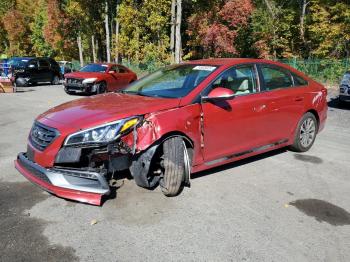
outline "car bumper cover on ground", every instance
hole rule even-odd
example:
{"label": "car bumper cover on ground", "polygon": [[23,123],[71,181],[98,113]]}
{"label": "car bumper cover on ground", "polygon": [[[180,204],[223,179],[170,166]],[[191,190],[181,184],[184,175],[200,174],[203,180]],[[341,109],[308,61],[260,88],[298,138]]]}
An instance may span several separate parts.
{"label": "car bumper cover on ground", "polygon": [[29,180],[40,187],[49,192],[60,197],[90,204],[97,205],[101,205],[102,197],[109,194],[110,192],[109,186],[103,174],[88,171],[84,171],[69,169],[60,169],[54,168],[48,169],[44,168],[28,159],[25,153],[20,153],[15,161],[15,166],[18,171]]}

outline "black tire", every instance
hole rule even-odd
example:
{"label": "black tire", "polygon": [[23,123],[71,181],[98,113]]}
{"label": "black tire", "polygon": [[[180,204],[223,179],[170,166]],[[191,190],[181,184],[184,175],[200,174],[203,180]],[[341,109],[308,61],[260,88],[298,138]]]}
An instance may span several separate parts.
{"label": "black tire", "polygon": [[16,78],[14,82],[14,86],[17,87],[26,87],[28,86],[28,82],[23,78],[19,77],[20,78]]}
{"label": "black tire", "polygon": [[51,82],[52,85],[58,85],[60,80],[59,76],[55,75],[54,75]]}
{"label": "black tire", "polygon": [[164,195],[170,197],[178,195],[182,191],[184,182],[186,168],[185,163],[185,155],[187,150],[182,138],[178,137],[170,138],[163,143],[163,162],[162,160],[163,173],[161,178],[159,184]]}
{"label": "black tire", "polygon": [[[302,118],[300,120],[297,127],[293,144],[290,147],[291,150],[297,152],[305,152],[309,150],[312,146],[314,143],[315,139],[317,135],[318,127],[318,123],[316,118],[314,114],[313,114],[309,112],[305,114],[304,114]],[[310,127],[306,128],[309,124],[310,122]]]}
{"label": "black tire", "polygon": [[100,94],[108,92],[107,91],[107,84],[104,82],[100,82],[98,85],[96,92],[96,94]]}
{"label": "black tire", "polygon": [[339,96],[337,102],[339,107],[344,107],[345,105],[345,101],[341,100]]}

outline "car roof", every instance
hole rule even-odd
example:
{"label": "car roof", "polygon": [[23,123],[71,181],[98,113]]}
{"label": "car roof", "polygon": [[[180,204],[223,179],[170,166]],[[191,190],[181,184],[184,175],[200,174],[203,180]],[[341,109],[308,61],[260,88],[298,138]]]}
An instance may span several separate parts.
{"label": "car roof", "polygon": [[204,59],[188,61],[185,63],[191,64],[195,64],[212,65],[217,66],[228,65],[232,65],[244,63],[266,63],[278,65],[281,65],[281,63],[270,60],[264,59],[241,58],[240,58],[207,58],[209,59]]}
{"label": "car roof", "polygon": [[29,59],[33,59],[36,57],[28,57],[22,56],[24,57],[11,57],[9,60],[13,59],[14,60],[26,59],[31,60]]}

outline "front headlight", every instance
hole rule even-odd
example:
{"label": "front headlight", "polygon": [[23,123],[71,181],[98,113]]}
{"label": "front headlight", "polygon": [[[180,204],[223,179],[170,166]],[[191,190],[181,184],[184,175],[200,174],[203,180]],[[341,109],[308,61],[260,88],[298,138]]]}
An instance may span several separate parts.
{"label": "front headlight", "polygon": [[142,118],[140,115],[135,117],[127,118],[106,124],[80,131],[76,133],[69,135],[66,139],[64,143],[65,146],[85,144],[102,144],[114,141],[118,138],[123,134],[124,134],[137,125],[141,122]]}
{"label": "front headlight", "polygon": [[98,79],[96,78],[89,78],[85,79],[81,82],[84,84],[92,83],[96,81]]}

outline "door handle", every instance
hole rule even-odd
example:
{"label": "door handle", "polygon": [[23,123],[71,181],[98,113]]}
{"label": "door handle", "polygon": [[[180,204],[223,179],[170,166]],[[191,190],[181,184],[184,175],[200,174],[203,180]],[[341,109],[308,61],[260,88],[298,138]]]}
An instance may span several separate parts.
{"label": "door handle", "polygon": [[304,97],[296,97],[295,100],[296,102],[300,102],[304,100]]}

